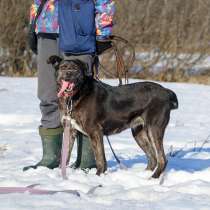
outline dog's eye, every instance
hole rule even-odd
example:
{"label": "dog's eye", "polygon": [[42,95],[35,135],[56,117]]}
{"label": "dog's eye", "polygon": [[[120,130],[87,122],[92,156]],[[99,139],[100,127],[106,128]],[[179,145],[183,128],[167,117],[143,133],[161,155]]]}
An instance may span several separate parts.
{"label": "dog's eye", "polygon": [[67,67],[67,65],[64,65],[60,66],[61,71],[62,70],[65,70]]}

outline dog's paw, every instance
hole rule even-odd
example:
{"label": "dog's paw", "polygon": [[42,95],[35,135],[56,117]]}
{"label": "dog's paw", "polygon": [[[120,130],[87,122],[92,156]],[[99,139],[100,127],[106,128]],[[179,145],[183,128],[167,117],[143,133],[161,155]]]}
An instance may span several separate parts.
{"label": "dog's paw", "polygon": [[102,172],[100,172],[102,171],[97,169],[96,175],[100,176]]}
{"label": "dog's paw", "polygon": [[98,168],[97,169],[96,175],[100,176],[102,173],[106,173],[104,172],[108,169],[107,168],[106,166]]}

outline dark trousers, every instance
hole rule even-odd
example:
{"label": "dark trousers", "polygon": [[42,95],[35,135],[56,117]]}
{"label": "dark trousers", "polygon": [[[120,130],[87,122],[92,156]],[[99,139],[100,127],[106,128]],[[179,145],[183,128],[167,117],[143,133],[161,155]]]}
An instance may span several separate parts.
{"label": "dark trousers", "polygon": [[41,121],[41,125],[45,128],[56,128],[60,126],[60,115],[58,107],[57,88],[55,75],[55,71],[51,64],[47,64],[47,60],[50,56],[55,55],[59,55],[58,45],[58,41],[55,39],[56,40],[45,38],[39,37],[38,40],[38,55],[37,59],[38,67],[38,97],[40,100],[40,108],[42,116]]}

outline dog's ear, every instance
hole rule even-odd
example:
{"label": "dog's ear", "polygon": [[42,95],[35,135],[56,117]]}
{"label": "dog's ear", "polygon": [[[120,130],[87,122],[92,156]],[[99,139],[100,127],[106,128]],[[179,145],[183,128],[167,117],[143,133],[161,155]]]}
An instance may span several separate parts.
{"label": "dog's ear", "polygon": [[58,70],[60,64],[63,59],[58,56],[54,55],[50,56],[47,60],[47,63],[50,64],[52,64],[55,69]]}

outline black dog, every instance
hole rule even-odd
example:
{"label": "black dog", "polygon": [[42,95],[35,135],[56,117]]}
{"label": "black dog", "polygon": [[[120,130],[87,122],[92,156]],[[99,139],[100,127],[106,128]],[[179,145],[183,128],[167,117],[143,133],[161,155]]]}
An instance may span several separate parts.
{"label": "black dog", "polygon": [[123,85],[118,87],[113,87],[85,75],[87,67],[84,63],[78,60],[70,60],[64,61],[60,58],[56,56],[51,56],[47,62],[50,63],[58,70],[58,82],[61,86],[59,97],[64,98],[65,102],[69,104],[69,100],[72,100],[72,112],[70,117],[74,120],[78,129],[90,137],[91,143],[95,156],[97,168],[97,176],[104,172],[105,172],[107,168],[103,140],[104,135],[109,135],[118,133],[128,128],[131,128],[133,136],[140,147],[146,154],[148,161],[147,169],[154,170],[153,177],[156,178],[163,172],[166,166],[167,162],[163,146],[163,138],[165,130],[170,118],[170,111],[178,108],[178,101],[175,93],[170,90],[165,88],[158,84],[151,82],[140,82],[127,85]]}

